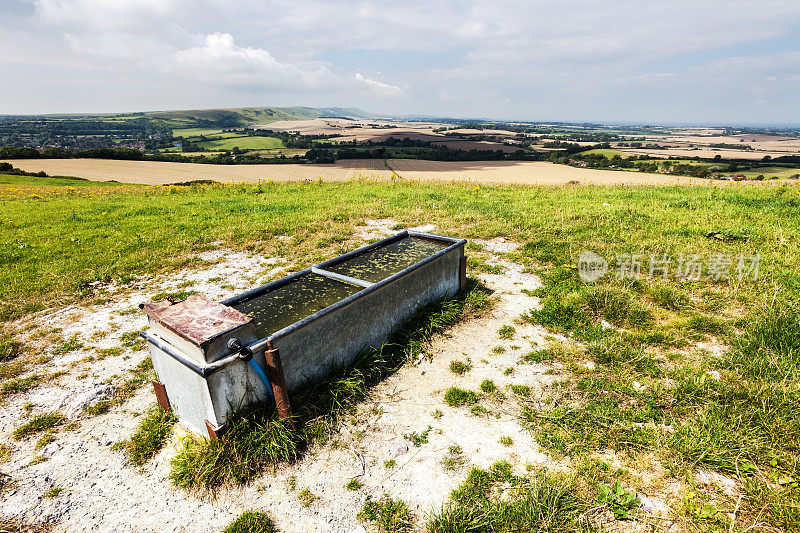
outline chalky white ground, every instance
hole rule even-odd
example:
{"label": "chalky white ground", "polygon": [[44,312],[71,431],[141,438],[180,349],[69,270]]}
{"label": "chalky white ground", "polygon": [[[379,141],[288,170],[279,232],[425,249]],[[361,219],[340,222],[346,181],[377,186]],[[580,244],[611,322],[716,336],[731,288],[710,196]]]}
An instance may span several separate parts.
{"label": "chalky white ground", "polygon": [[[479,242],[494,263],[506,269],[503,275],[479,274],[498,301],[490,315],[463,322],[432,341],[425,358],[404,368],[374,388],[334,443],[312,450],[296,463],[266,473],[246,486],[222,490],[215,498],[197,496],[171,486],[169,479],[170,463],[184,434],[179,427],[163,450],[140,470],[127,464],[121,451],[112,450],[111,444],[131,437],[143,413],[155,400],[151,389],[145,386],[121,406],[99,416],[87,416],[84,408],[110,395],[130,370],[148,356],[145,348],[96,361],[81,361],[94,351],[86,348],[55,357],[41,372],[67,371],[64,375],[25,394],[10,397],[0,416],[0,440],[12,449],[11,460],[0,467],[15,484],[2,494],[0,517],[28,521],[56,520],[55,531],[220,531],[246,509],[268,512],[282,531],[365,531],[357,516],[368,494],[377,499],[385,493],[405,501],[419,518],[440,508],[471,466],[487,467],[497,460],[509,460],[521,474],[528,465],[561,468],[538,448],[530,433],[520,425],[514,401],[486,405],[496,416],[473,416],[468,409],[447,407],[443,393],[451,384],[477,391],[482,380],[491,379],[510,397],[509,384],[529,385],[535,394],[558,377],[560,368],[541,364],[519,364],[520,356],[546,344],[544,330],[525,323],[517,323],[514,339],[500,340],[497,331],[539,303],[525,292],[540,286],[539,278],[501,257],[516,245],[499,239]],[[186,279],[195,283],[191,288],[216,299],[247,289],[282,271],[283,260],[220,250],[200,256],[210,262],[205,268],[137,281],[137,290],[124,292],[104,286],[111,301],[107,305],[46,310],[16,325],[31,324],[22,339],[35,345],[35,331],[59,327],[65,340],[75,334],[86,347],[109,348],[119,346],[122,333],[141,330],[147,323],[141,313],[130,311],[159,292],[177,290]],[[55,443],[34,451],[35,437],[17,443],[11,437],[12,431],[26,420],[25,403],[36,414],[59,410],[80,424],[77,430],[57,432]],[[358,234],[361,242],[393,233],[393,221],[368,221]],[[455,471],[447,471],[441,462],[453,444],[461,447],[468,464]],[[473,369],[460,377],[449,370],[450,361],[471,359]],[[429,426],[428,442],[416,447],[404,435],[424,432]],[[305,488],[318,498],[306,508],[300,503],[296,493]],[[55,486],[66,490],[51,500],[42,496]],[[363,486],[357,491],[346,490],[345,485],[355,477]],[[501,445],[500,438],[508,436],[514,441],[510,446]],[[29,465],[39,453],[49,460]],[[504,346],[505,353],[492,353],[495,346]],[[397,466],[386,468],[387,459],[394,459]],[[295,492],[288,487],[292,478],[296,480]]]}

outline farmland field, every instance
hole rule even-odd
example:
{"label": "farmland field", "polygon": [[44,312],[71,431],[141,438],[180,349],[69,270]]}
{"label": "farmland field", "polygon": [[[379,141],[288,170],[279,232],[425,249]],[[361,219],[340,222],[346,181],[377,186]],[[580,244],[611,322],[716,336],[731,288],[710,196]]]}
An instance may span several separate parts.
{"label": "farmland field", "polygon": [[631,155],[644,155],[651,156],[655,158],[680,157],[690,157],[713,158],[719,155],[721,158],[761,160],[764,156],[777,157],[785,155],[793,155],[797,152],[759,151],[754,151],[723,149],[709,148],[705,147],[689,148],[678,148],[652,149],[642,149],[636,148],[626,149],[625,152]]}
{"label": "farmland field", "polygon": [[174,136],[193,137],[201,135],[213,135],[221,133],[221,129],[217,128],[174,128],[172,132]]}
{"label": "farmland field", "polygon": [[615,156],[626,157],[626,153],[619,150],[609,149],[592,149],[577,153],[577,155],[582,155],[597,154],[602,155],[608,158],[611,158]]}
{"label": "farmland field", "polygon": [[661,185],[682,184],[707,185],[720,183],[703,179],[636,172],[595,170],[541,162],[490,161],[486,162],[443,162],[402,159],[377,160],[369,159],[342,160],[330,164],[223,165],[161,162],[85,159],[10,160],[15,167],[32,172],[44,171],[49,175],[72,176],[101,181],[114,180],[127,183],[164,184],[204,179],[226,182],[267,180],[282,181],[309,179],[320,179],[337,181],[361,178],[390,178],[393,174],[404,179],[419,179],[427,181],[474,181],[480,183],[497,184],[560,185],[569,183],[619,185]]}
{"label": "farmland field", "polygon": [[274,149],[284,147],[280,139],[270,137],[252,136],[230,136],[223,134],[226,138],[220,139],[216,139],[198,143],[198,145],[209,150],[230,150],[236,147],[242,150]]}

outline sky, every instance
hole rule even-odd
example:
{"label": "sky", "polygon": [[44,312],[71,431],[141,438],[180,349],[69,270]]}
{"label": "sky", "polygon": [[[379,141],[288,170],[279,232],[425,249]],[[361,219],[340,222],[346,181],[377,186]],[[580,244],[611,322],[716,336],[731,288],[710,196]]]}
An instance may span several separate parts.
{"label": "sky", "polygon": [[739,124],[800,124],[800,0],[549,0],[506,1],[226,0],[0,0],[0,114],[84,113],[259,106],[355,106],[376,114],[482,118],[505,120],[640,123]]}

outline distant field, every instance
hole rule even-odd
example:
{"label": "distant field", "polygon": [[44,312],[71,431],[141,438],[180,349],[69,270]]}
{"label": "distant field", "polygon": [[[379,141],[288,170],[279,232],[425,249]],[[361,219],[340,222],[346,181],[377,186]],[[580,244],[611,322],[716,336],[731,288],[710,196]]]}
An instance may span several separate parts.
{"label": "distant field", "polygon": [[295,155],[304,156],[308,150],[304,149],[277,148],[279,149],[273,149],[253,150],[246,153],[251,154],[256,154],[260,155],[264,157],[279,157],[283,155],[288,158],[294,157]]}
{"label": "distant field", "polygon": [[762,167],[755,170],[741,172],[748,177],[756,177],[754,176],[762,175],[768,178],[775,176],[785,178],[800,174],[800,168],[792,168],[775,166],[773,167]]}
{"label": "distant field", "polygon": [[221,129],[203,128],[176,128],[172,130],[173,136],[193,137],[195,136],[204,135],[219,134],[221,131]]}
{"label": "distant field", "polygon": [[756,151],[721,149],[715,149],[704,147],[696,149],[688,148],[669,148],[661,150],[645,149],[636,148],[624,149],[625,152],[632,155],[644,155],[662,158],[666,158],[670,156],[685,157],[692,157],[713,158],[718,155],[724,159],[750,159],[759,160],[768,155],[774,158],[788,154],[784,152],[772,152]]}
{"label": "distant field", "polygon": [[508,153],[512,153],[518,150],[519,146],[507,145],[500,143],[483,141],[461,140],[448,140],[444,141],[436,141],[432,144],[439,145],[443,145],[453,149],[470,150],[499,150]]}
{"label": "distant field", "polygon": [[388,179],[393,174],[386,167],[383,160],[345,160],[329,165],[299,164],[251,165],[226,165],[140,161],[130,161],[87,159],[55,159],[53,160],[13,160],[12,164],[16,167],[25,170],[43,170],[51,175],[74,175],[93,180],[114,180],[122,182],[159,185],[197,180],[212,180],[220,182],[292,181],[305,179],[339,181],[376,178]]}
{"label": "distant field", "polygon": [[610,149],[593,149],[580,152],[575,155],[582,155],[597,154],[602,155],[608,158],[611,158],[617,155],[624,158],[631,155],[618,150]]}
{"label": "distant field", "polygon": [[208,134],[204,135],[210,140],[225,139],[229,138],[233,138],[244,137],[240,133],[230,132],[217,132],[219,133]]}
{"label": "distant field", "polygon": [[598,185],[706,185],[714,183],[708,180],[676,176],[624,171],[603,170],[575,167],[544,162],[490,161],[466,162],[444,162],[402,159],[393,159],[388,161],[389,166],[402,177],[408,179],[437,180],[472,180],[482,183],[506,184],[547,185],[563,185],[571,183]]}
{"label": "distant field", "polygon": [[72,175],[94,180],[114,180],[127,183],[164,184],[203,179],[225,182],[271,180],[286,181],[307,179],[339,181],[366,178],[388,179],[394,176],[406,179],[432,181],[471,181],[490,184],[563,185],[571,183],[597,185],[717,185],[721,182],[694,178],[636,172],[596,170],[541,162],[498,161],[494,162],[446,162],[400,159],[339,160],[334,164],[297,164],[229,165],[85,159],[41,159],[37,160],[10,160],[15,167],[28,171],[44,171],[52,175]]}
{"label": "distant field", "polygon": [[243,136],[239,137],[232,137],[198,143],[198,145],[210,150],[230,150],[237,147],[243,150],[271,149],[282,148],[284,145],[280,139],[271,137],[249,136]]}

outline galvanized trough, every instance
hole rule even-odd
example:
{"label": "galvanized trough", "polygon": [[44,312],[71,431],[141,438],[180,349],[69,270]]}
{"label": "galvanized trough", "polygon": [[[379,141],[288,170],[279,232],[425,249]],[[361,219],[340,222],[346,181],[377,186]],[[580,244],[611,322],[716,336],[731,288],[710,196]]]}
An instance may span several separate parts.
{"label": "galvanized trough", "polygon": [[291,417],[290,393],[307,381],[324,377],[332,367],[349,364],[366,347],[378,347],[412,314],[426,304],[455,294],[465,283],[465,240],[405,230],[398,234],[220,302],[214,302],[196,294],[180,302],[156,302],[141,305],[149,317],[150,328],[141,334],[147,341],[158,380],[153,384],[161,407],[172,409],[188,429],[215,437],[224,432],[227,419],[233,411],[254,403],[275,400],[280,417]]}

